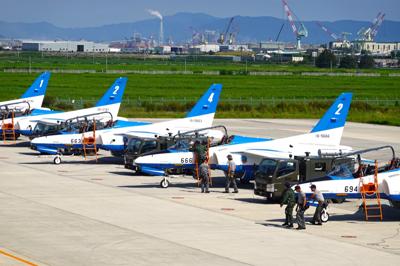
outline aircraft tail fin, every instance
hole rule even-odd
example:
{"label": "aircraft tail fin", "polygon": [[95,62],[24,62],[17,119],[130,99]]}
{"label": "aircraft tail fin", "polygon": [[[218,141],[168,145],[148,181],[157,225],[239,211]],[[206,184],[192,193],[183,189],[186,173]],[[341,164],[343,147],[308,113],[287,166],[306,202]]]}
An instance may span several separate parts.
{"label": "aircraft tail fin", "polygon": [[127,82],[127,78],[123,77],[121,77],[117,79],[116,80],[113,84],[106,92],[101,99],[97,102],[95,106],[97,107],[114,104],[119,103],[121,103],[125,89]]}
{"label": "aircraft tail fin", "polygon": [[290,137],[285,140],[289,140],[295,143],[312,144],[316,145],[335,146],[340,145],[343,132],[346,121],[350,107],[351,102],[352,98],[352,93],[342,93],[331,106],[328,110],[311,131],[311,133]]}
{"label": "aircraft tail fin", "polygon": [[352,99],[352,93],[342,93],[331,106],[328,110],[311,131],[312,133],[334,129],[339,128],[343,128],[345,125],[349,110]]}
{"label": "aircraft tail fin", "polygon": [[205,94],[204,94],[187,115],[186,117],[188,118],[209,114],[215,114],[219,100],[220,94],[222,90],[222,84],[212,84]]}
{"label": "aircraft tail fin", "polygon": [[[32,84],[21,97],[23,99],[29,98],[37,96],[43,96],[45,95],[48,83],[49,80],[51,75],[50,72],[44,72],[38,77],[36,79]],[[40,104],[39,108],[41,106],[41,102]]]}

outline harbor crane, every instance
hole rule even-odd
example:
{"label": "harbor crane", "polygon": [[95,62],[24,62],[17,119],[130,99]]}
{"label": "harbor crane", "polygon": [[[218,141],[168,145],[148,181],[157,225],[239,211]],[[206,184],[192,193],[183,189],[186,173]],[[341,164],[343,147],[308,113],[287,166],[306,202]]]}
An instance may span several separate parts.
{"label": "harbor crane", "polygon": [[226,28],[224,32],[220,34],[219,39],[216,41],[220,44],[225,44],[228,40],[228,42],[233,39],[233,36],[231,32],[229,39],[228,36],[228,34],[234,20],[234,17],[231,17]]}
{"label": "harbor crane", "polygon": [[[301,50],[301,39],[304,38],[308,37],[308,31],[304,24],[303,24],[290,8],[289,8],[287,0],[282,0],[282,5],[283,3],[284,10],[289,21],[293,32],[295,36],[297,41],[297,45],[296,46],[298,50]],[[294,19],[295,17],[296,21]],[[297,21],[297,26],[296,24]]]}
{"label": "harbor crane", "polygon": [[372,22],[371,26],[370,26],[367,28],[364,27],[360,29],[357,33],[358,37],[359,40],[364,41],[374,41],[375,36],[376,37],[379,28],[383,22],[385,15],[385,13],[379,12],[375,19]]}
{"label": "harbor crane", "polygon": [[339,35],[334,32],[333,32],[330,30],[320,22],[318,21],[315,23],[326,33],[333,39],[336,41],[341,42],[343,43],[343,47],[347,47],[346,48],[350,47],[350,43],[348,39],[347,40],[347,36],[351,35],[351,33],[347,32],[341,32],[341,37],[339,37]]}

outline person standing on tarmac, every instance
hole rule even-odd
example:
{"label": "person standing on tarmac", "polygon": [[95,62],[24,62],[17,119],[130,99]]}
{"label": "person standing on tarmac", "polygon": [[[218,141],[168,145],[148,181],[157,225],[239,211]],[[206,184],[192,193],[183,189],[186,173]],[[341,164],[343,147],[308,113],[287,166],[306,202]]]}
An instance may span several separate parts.
{"label": "person standing on tarmac", "polygon": [[302,190],[301,192],[301,187],[298,185],[296,185],[295,190],[297,193],[297,198],[296,217],[296,221],[298,225],[297,230],[301,230],[306,229],[304,217],[304,213],[306,209],[306,204],[307,202],[305,193]]}
{"label": "person standing on tarmac", "polygon": [[312,184],[310,187],[310,188],[313,193],[311,196],[311,198],[318,202],[318,206],[316,208],[311,224],[318,225],[322,225],[321,214],[322,208],[323,210],[323,205],[325,201],[323,195],[320,191],[316,189],[316,185]]}
{"label": "person standing on tarmac", "polygon": [[287,226],[288,228],[292,228],[293,226],[293,209],[295,205],[295,194],[293,190],[292,191],[291,186],[289,182],[285,182],[285,186],[286,188],[283,194],[281,204],[280,203],[281,208],[285,203],[287,205],[285,209],[285,223],[281,225],[283,226]]}
{"label": "person standing on tarmac", "polygon": [[226,182],[225,193],[229,193],[229,189],[231,184],[233,184],[234,192],[232,193],[238,193],[238,190],[235,177],[236,165],[233,159],[232,155],[229,154],[227,157],[228,161],[228,170],[226,173]]}
{"label": "person standing on tarmac", "polygon": [[208,163],[204,160],[201,164],[199,168],[201,183],[201,193],[209,193],[209,168]]}

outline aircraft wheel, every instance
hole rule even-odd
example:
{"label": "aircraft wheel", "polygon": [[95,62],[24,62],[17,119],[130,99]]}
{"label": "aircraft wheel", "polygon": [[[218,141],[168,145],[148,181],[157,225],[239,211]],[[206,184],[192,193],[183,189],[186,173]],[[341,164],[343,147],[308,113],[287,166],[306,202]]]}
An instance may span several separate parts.
{"label": "aircraft wheel", "polygon": [[53,163],[57,165],[59,165],[61,162],[61,157],[60,156],[56,156],[53,160]]}
{"label": "aircraft wheel", "polygon": [[330,214],[329,216],[329,213],[325,210],[324,209],[321,213],[321,221],[324,223],[328,222]]}
{"label": "aircraft wheel", "polygon": [[168,188],[169,184],[169,182],[165,177],[160,183],[160,187],[163,188]]}

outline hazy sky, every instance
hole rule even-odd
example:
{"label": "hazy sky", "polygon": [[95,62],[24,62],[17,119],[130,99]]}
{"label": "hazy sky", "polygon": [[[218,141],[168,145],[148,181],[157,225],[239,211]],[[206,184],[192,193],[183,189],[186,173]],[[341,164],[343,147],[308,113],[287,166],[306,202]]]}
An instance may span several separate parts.
{"label": "hazy sky", "polygon": [[[62,27],[82,27],[124,22],[131,22],[152,17],[145,10],[150,9],[158,10],[164,15],[170,15],[180,12],[200,12],[222,17],[237,15],[248,16],[273,16],[282,18],[283,12],[281,0],[0,0],[0,20],[10,22],[37,22],[46,21]],[[297,15],[303,20],[326,20],[330,21],[342,19],[366,20],[371,21],[380,10],[386,13],[386,19],[400,21],[400,0],[288,0],[289,4]]]}

